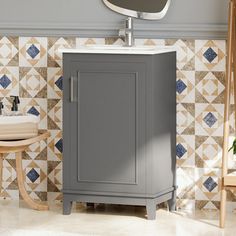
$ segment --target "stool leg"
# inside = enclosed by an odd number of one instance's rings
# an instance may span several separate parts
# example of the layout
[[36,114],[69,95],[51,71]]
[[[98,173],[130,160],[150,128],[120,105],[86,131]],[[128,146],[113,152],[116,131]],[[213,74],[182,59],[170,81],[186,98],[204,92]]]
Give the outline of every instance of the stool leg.
[[226,201],[227,193],[225,188],[223,187],[225,186],[222,186],[221,195],[220,210],[220,228],[224,228],[225,226],[226,208]]
[[30,197],[25,188],[24,183],[23,171],[22,164],[22,154],[21,152],[17,152],[16,155],[16,168],[18,183],[19,190],[22,197],[27,204],[32,208],[36,210],[40,210],[40,211],[44,210],[48,210],[49,209],[48,205],[45,205],[41,203],[39,203],[35,201]]
[[2,189],[2,185],[3,171],[3,155],[4,154],[0,153],[0,194]]

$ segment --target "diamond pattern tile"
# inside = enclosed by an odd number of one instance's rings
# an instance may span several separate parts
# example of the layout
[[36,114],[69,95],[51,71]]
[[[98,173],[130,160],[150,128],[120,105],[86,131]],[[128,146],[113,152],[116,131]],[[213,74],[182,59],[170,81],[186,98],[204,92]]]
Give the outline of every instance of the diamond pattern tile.
[[196,103],[195,106],[195,112],[196,110],[195,117],[195,135],[210,136],[222,136],[223,130],[223,121],[224,105],[222,104],[216,104],[200,103]]
[[20,70],[20,96],[26,98],[32,97],[41,98],[46,98],[47,96],[47,69],[45,68],[39,68],[25,67],[21,67]]
[[181,94],[187,87],[185,83],[181,80],[178,80],[176,84],[176,89],[179,94]]
[[57,87],[61,90],[63,90],[63,78],[61,75],[55,83]]
[[188,71],[178,70],[177,73],[177,85],[176,83],[177,91],[177,102],[183,104],[181,103],[192,104],[190,103],[194,104],[195,102],[195,90],[196,76],[195,71]]
[[32,56],[30,57],[34,59],[40,52],[40,51],[33,43],[27,50],[28,55]]
[[216,123],[217,119],[210,111],[204,118],[205,123],[210,127],[211,127]]
[[28,111],[27,113],[30,114],[37,116],[41,115],[40,114],[38,110],[34,107],[31,107]]
[[64,48],[68,49],[71,48],[75,48],[76,40],[76,39],[72,37],[68,38],[64,38],[60,37],[62,38],[48,38],[48,67],[55,68],[61,68],[62,66],[62,53],[59,52],[59,49],[64,49]]
[[5,89],[11,84],[11,80],[6,76],[8,75],[3,75],[0,79],[0,85]]
[[[56,129],[52,129],[51,131],[50,129],[51,136],[48,140],[48,145],[47,154],[48,160],[53,161],[61,161],[62,159],[62,152],[59,150],[63,150],[62,145],[60,145],[60,143],[62,139],[62,134],[61,130]],[[57,143],[58,149],[56,146]]]
[[29,113],[40,117],[39,129],[46,130],[47,130],[47,102],[48,104],[47,98],[21,98],[21,105],[20,107],[23,113]]
[[182,144],[178,144],[176,147],[176,153],[179,158],[181,158],[187,151]]
[[211,47],[207,49],[203,55],[211,64],[212,62],[217,56],[217,54]]
[[195,136],[193,135],[184,135],[180,134],[182,135],[177,135],[177,148],[176,152],[177,158],[177,166],[180,167],[188,167],[193,168],[196,166],[195,149]]
[[18,57],[18,47],[19,49],[18,41],[18,37],[0,37],[0,66],[18,66],[19,62]]
[[225,85],[224,87],[225,81],[225,73],[221,72],[206,72],[202,71],[200,72],[196,72],[196,90],[196,98],[195,102],[200,103],[216,103],[220,104],[224,103],[224,93]]
[[30,181],[34,183],[39,177],[39,175],[35,169],[31,169],[27,174],[27,176],[30,180]]
[[18,95],[19,93],[19,67],[11,66],[7,66],[1,67],[0,65],[0,97],[8,97],[11,95]]
[[48,39],[45,37],[20,37],[19,40],[19,66],[22,67],[47,67],[47,49]]
[[63,150],[63,143],[61,138],[55,145],[55,146],[62,154]]
[[180,40],[166,40],[166,45],[169,46],[173,46],[176,48],[177,52],[177,67],[179,70],[190,71],[195,69],[195,62],[194,64],[195,54],[194,52],[195,48],[195,41],[193,40],[184,40],[178,39]]
[[60,99],[62,98],[63,82],[63,75],[62,70],[60,67],[56,67],[52,68],[51,67],[47,69],[47,95],[49,99]]
[[195,43],[195,67],[196,71],[225,71],[225,67],[226,59],[225,54],[226,56],[226,45],[224,40],[196,40]]
[[209,192],[213,192],[212,191],[217,185],[217,184],[210,176],[203,184],[208,190]]
[[194,134],[195,126],[195,105],[192,103],[179,103],[177,106],[177,133],[180,134]]

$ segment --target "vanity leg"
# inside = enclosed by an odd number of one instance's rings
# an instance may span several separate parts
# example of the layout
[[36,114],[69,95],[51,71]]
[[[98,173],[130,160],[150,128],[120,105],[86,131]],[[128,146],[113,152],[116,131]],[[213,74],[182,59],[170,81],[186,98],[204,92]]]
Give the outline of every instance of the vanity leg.
[[147,214],[147,219],[150,220],[155,220],[156,218],[156,204],[154,200],[147,200],[146,208]]
[[70,215],[71,213],[71,212],[73,201],[72,201],[66,198],[68,197],[64,196],[63,203],[63,215]]
[[3,171],[3,155],[4,154],[0,153],[0,194],[2,189],[2,185]]
[[176,191],[177,190],[173,191],[172,196],[172,198],[168,200],[168,207],[170,212],[175,211],[176,211]]

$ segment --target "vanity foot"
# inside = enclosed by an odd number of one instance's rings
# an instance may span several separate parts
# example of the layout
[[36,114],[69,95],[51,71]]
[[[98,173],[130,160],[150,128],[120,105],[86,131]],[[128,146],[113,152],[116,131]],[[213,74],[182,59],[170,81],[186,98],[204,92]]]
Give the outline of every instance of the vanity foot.
[[176,191],[174,191],[172,195],[172,198],[168,200],[167,204],[168,202],[168,208],[170,212],[175,211],[176,211]]
[[70,215],[71,213],[72,206],[73,202],[71,200],[67,200],[64,196],[63,203],[63,215]]
[[146,205],[147,217],[148,220],[155,220],[156,218],[156,203],[152,200],[148,200]]

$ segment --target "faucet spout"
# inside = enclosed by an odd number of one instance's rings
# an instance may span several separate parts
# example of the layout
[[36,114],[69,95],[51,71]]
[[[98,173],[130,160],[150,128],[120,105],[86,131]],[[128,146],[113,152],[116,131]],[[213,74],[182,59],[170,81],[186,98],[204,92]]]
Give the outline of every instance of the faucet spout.
[[125,21],[125,27],[124,29],[120,29],[119,32],[119,36],[123,38],[125,43],[125,46],[130,47],[134,46],[134,42],[133,25],[133,19],[132,17],[128,17]]

